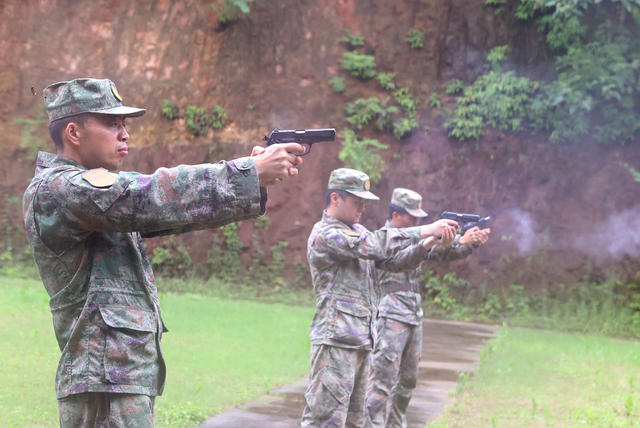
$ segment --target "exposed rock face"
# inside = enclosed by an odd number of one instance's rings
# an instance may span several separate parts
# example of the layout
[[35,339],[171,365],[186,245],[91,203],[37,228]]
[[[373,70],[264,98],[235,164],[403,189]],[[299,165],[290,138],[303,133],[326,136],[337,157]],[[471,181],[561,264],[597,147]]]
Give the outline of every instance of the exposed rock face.
[[[288,0],[251,3],[251,13],[222,29],[210,1],[20,1],[6,0],[0,4],[3,18],[0,22],[0,121],[3,179],[0,184],[0,208],[5,236],[4,247],[23,247],[19,200],[33,172],[34,160],[20,144],[23,127],[13,121],[17,118],[36,118],[42,102],[41,91],[49,83],[83,76],[108,77],[115,81],[127,104],[149,108],[147,115],[130,123],[132,153],[124,168],[149,172],[160,166],[211,161],[247,154],[273,128],[336,127],[341,140],[345,126],[343,115],[344,103],[363,96],[382,95],[376,81],[362,83],[348,77],[345,94],[332,93],[327,80],[341,74],[339,62],[345,49],[339,42],[346,28],[365,37],[364,52],[375,55],[378,71],[397,72],[396,82],[424,100],[436,91],[450,109],[455,102],[443,95],[444,82],[454,77],[469,81],[483,71],[483,61],[491,46],[510,44],[524,67],[534,58],[530,72],[539,74],[544,49],[530,29],[515,28],[505,14],[497,15],[480,0],[421,0],[407,1],[345,0]],[[469,259],[453,265],[458,274],[491,286],[519,283],[533,288],[613,271],[627,278],[638,272],[640,208],[637,198],[640,187],[622,164],[640,165],[640,150],[634,145],[607,147],[592,145],[557,146],[538,138],[489,132],[479,144],[450,141],[443,132],[441,116],[423,102],[420,112],[421,129],[403,144],[385,135],[374,136],[392,147],[385,156],[390,168],[374,189],[383,201],[369,206],[364,223],[371,228],[383,223],[393,186],[413,188],[425,196],[424,207],[434,215],[443,209],[475,212],[496,217],[491,242]],[[272,220],[265,245],[287,239],[287,260],[302,261],[310,226],[320,217],[328,173],[339,165],[339,143],[317,146],[305,162],[301,177],[270,191],[269,215]],[[161,115],[162,99],[168,98],[184,110],[185,105],[223,106],[229,118],[226,127],[195,138],[186,129],[183,118],[171,122]],[[203,260],[212,237],[209,231],[190,235],[187,240],[195,260]],[[410,28],[418,28],[426,35],[423,49],[411,49],[404,40]],[[46,122],[33,125],[33,135],[48,142]],[[241,235],[249,246],[252,223],[241,226]]]

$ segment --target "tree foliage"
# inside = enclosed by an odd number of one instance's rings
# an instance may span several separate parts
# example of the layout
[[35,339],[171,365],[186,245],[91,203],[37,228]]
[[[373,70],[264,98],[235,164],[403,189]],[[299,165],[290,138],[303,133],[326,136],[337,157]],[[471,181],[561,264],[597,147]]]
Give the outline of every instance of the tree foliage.
[[354,132],[349,129],[345,129],[345,137],[342,143],[343,147],[338,156],[343,163],[345,167],[356,169],[364,172],[369,175],[370,179],[375,182],[381,178],[382,172],[386,169],[386,165],[384,161],[377,152],[388,148],[388,146],[380,143],[375,139],[370,139],[364,138],[359,140]]
[[[504,71],[502,64],[507,52],[506,47],[495,47],[487,57],[489,70],[464,90],[463,96],[458,99],[456,110],[447,122],[450,136],[463,140],[480,138],[486,126],[511,131],[527,130],[533,132],[547,131],[551,142],[579,141],[588,135],[600,143],[615,142],[623,143],[634,140],[640,129],[640,61],[640,0],[520,0],[514,13],[517,18],[537,25],[554,55],[555,79],[539,82],[516,76],[513,71]],[[487,5],[503,6],[507,2],[500,0],[486,0]]]

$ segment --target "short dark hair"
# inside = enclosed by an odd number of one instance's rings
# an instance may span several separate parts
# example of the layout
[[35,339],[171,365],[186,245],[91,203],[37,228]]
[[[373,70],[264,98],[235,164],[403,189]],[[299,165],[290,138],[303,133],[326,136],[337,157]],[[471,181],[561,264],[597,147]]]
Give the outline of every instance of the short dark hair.
[[51,122],[49,125],[49,130],[50,136],[54,143],[57,152],[61,152],[63,148],[62,131],[66,128],[68,124],[72,122],[77,123],[82,126],[84,126],[89,115],[88,113],[84,113],[73,116],[62,118]]
[[349,194],[347,191],[338,189],[329,189],[326,191],[325,198],[325,208],[329,206],[331,201],[330,197],[332,193],[337,193],[340,197],[340,198],[344,200]]
[[399,214],[403,214],[407,213],[406,209],[397,205],[393,204],[390,204],[389,207],[389,220],[391,220],[394,212],[398,212]]

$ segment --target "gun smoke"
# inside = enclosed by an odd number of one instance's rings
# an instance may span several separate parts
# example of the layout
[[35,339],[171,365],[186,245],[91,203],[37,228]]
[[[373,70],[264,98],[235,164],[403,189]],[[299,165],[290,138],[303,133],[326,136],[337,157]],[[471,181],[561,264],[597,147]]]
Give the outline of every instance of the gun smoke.
[[624,211],[612,213],[608,218],[594,225],[591,232],[585,233],[578,236],[573,243],[573,247],[591,256],[598,260],[609,259],[617,260],[626,255],[633,257],[640,257],[640,204]]
[[526,255],[537,251],[542,245],[542,241],[539,236],[535,231],[537,226],[531,215],[519,208],[513,208],[507,211],[507,217],[509,224],[505,230],[512,232],[508,235],[504,235],[518,248],[519,255]]

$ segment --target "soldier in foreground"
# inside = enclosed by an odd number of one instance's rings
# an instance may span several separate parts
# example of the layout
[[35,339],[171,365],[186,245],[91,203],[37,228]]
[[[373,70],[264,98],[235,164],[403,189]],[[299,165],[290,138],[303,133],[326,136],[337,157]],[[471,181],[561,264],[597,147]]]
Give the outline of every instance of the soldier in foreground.
[[[375,327],[378,339],[372,353],[372,366],[366,398],[367,426],[374,427],[391,427],[398,428],[407,426],[406,411],[416,384],[422,347],[422,318],[423,314],[421,294],[420,269],[403,272],[393,272],[379,268],[377,272],[380,285],[383,294],[379,307],[379,317]],[[428,214],[421,209],[422,196],[411,190],[397,187],[393,192],[389,210],[389,219],[381,231],[389,231],[414,226]],[[430,249],[427,259],[440,261],[461,259],[471,254],[473,245],[478,246],[487,242],[491,229],[480,229],[476,227],[470,229],[462,236],[456,236],[452,246],[447,247],[437,244]]]
[[365,201],[380,199],[369,191],[369,178],[365,173],[352,169],[342,168],[333,171],[330,176],[325,201],[326,208],[320,221],[315,224],[309,238],[307,255],[316,297],[316,310],[310,329],[311,347],[311,362],[310,383],[305,395],[306,405],[302,417],[302,427],[363,427],[365,422],[364,408],[367,377],[370,365],[369,356],[374,343],[371,326],[375,320],[379,294],[375,267],[391,271],[415,269],[427,256],[437,237],[446,242],[453,242],[456,222],[449,220],[440,220],[430,225],[406,229],[390,229],[374,234],[358,223],[363,212]]
[[160,347],[162,333],[167,331],[162,320],[153,273],[141,237],[183,232],[220,226],[230,222],[257,217],[265,212],[266,186],[298,173],[297,167],[302,161],[294,154],[304,152],[299,144],[272,145],[265,150],[254,149],[255,156],[209,164],[161,168],[149,175],[132,172],[118,172],[129,149],[125,118],[144,115],[145,109],[124,106],[115,85],[108,79],[77,79],[51,85],[43,91],[56,153],[38,153],[35,176],[24,194],[23,210],[28,239],[46,289],[49,294],[55,334],[62,352],[55,381],[61,427],[152,427],[154,400],[164,390],[165,366]]

